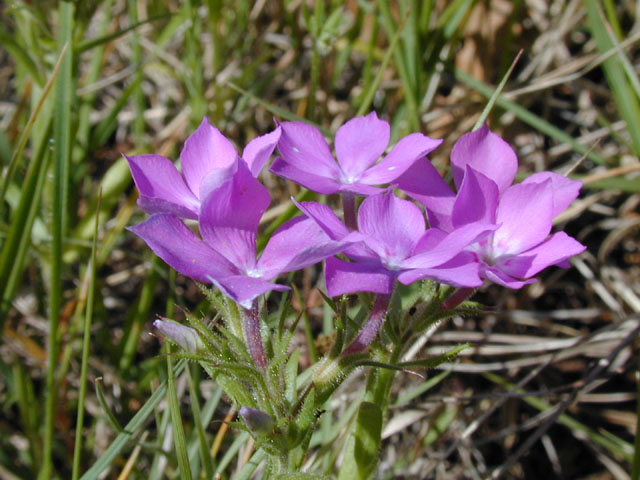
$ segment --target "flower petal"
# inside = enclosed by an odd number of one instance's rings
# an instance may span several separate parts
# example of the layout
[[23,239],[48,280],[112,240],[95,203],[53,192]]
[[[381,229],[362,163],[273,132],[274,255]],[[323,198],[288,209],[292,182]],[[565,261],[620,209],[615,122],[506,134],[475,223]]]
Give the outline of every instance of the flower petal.
[[388,144],[390,135],[390,127],[388,122],[379,119],[375,111],[367,115],[351,119],[339,128],[335,137],[335,145],[336,155],[344,176],[343,183],[353,183],[359,180],[364,172],[383,154]]
[[254,178],[245,162],[239,161],[236,172],[231,179],[212,191],[203,199],[200,216],[200,232],[207,243],[235,265],[242,271],[247,272],[255,270],[256,258],[256,237],[259,221],[270,202],[269,192],[258,180]]
[[383,191],[382,189],[361,183],[357,182],[356,183],[344,184],[340,185],[338,191],[341,193],[349,193],[363,196],[374,195]]
[[396,179],[396,185],[410,196],[425,206],[430,226],[448,231],[452,230],[451,221],[451,214],[455,199],[455,194],[446,183],[435,168],[427,158],[421,158],[405,171],[405,173]]
[[314,220],[323,231],[333,240],[341,240],[349,234],[349,231],[343,223],[327,205],[314,202],[298,202],[292,198],[292,200],[301,211],[308,217]]
[[455,143],[451,153],[451,165],[456,186],[460,188],[464,176],[466,164],[472,166],[475,170],[481,172],[496,183],[500,192],[504,192],[513,182],[518,166],[518,162],[515,152],[501,137],[490,131],[486,124],[479,129],[464,135]]
[[517,254],[528,250],[544,241],[550,232],[553,218],[553,193],[550,179],[540,183],[516,184],[505,191],[502,195],[498,208],[496,222],[501,226],[494,232],[493,246],[496,257],[508,254]]
[[444,264],[434,268],[409,270],[400,274],[398,280],[402,283],[408,285],[415,281],[428,278],[449,285],[459,287],[478,287],[483,283],[479,276],[479,266],[473,255],[463,252]]
[[281,129],[278,125],[276,129],[269,133],[255,138],[247,144],[243,152],[242,157],[248,165],[254,177],[257,177],[273,152],[281,136]]
[[361,263],[353,263],[347,262],[331,257],[326,260],[325,265],[325,281],[328,295],[332,297],[345,294],[365,291],[384,294],[391,293],[395,279],[395,273],[388,270],[380,265]]
[[339,168],[322,133],[315,127],[302,122],[284,122],[280,124],[282,130],[278,145],[278,149],[287,164],[303,172],[317,176],[331,178],[337,181],[339,177]]
[[499,194],[497,185],[491,180],[481,173],[466,165],[466,172],[454,204],[452,214],[452,227],[458,227],[475,222],[486,223],[490,224],[495,223],[496,217],[496,212],[499,200]]
[[400,199],[394,196],[391,191],[366,198],[362,203],[358,212],[358,225],[360,233],[366,236],[365,243],[383,259],[387,260],[391,263],[399,263],[409,256],[424,233],[426,229],[425,221],[422,213],[418,207],[409,201]]
[[204,118],[200,125],[186,141],[180,156],[182,171],[187,183],[194,194],[201,199],[205,196],[200,193],[200,184],[207,174],[216,169],[228,167],[238,158],[237,152],[231,142],[216,128],[209,124],[208,118]]
[[258,265],[259,270],[263,272],[263,278],[270,279],[281,273],[288,272],[304,268],[319,262],[343,250],[348,243],[335,241],[330,238],[313,219],[301,216],[287,222],[276,230],[265,247],[259,260]]
[[501,263],[495,266],[510,276],[520,278],[528,278],[535,275],[546,267],[554,265],[563,266],[567,259],[584,251],[586,247],[576,240],[563,232],[559,232],[552,235],[542,243],[535,247],[516,256],[507,259]]
[[252,307],[253,300],[269,291],[283,291],[291,289],[286,286],[269,282],[259,278],[250,277],[245,275],[236,275],[210,280],[223,294],[230,298],[243,307],[248,309]]
[[553,192],[553,212],[552,214],[554,218],[565,210],[577,197],[582,186],[582,182],[570,179],[562,175],[551,172],[540,172],[530,176],[521,183],[525,184],[542,183],[547,180],[551,180],[551,184]]
[[276,175],[290,180],[313,191],[323,194],[332,194],[339,191],[341,184],[332,177],[321,176],[310,172],[310,167],[304,167],[308,169],[304,170],[290,163],[283,158],[277,157],[272,164],[270,171]]
[[528,284],[534,283],[538,280],[532,279],[522,281],[513,278],[496,268],[490,267],[486,267],[483,271],[481,268],[481,276],[495,283],[511,289],[519,289]]
[[426,156],[430,152],[439,146],[443,141],[439,139],[433,139],[420,133],[414,133],[404,137],[394,146],[390,152],[381,162],[365,171],[360,181],[367,184],[374,185],[389,183],[395,180],[414,164],[419,159]]
[[237,273],[233,266],[224,258],[199,238],[173,214],[164,213],[153,215],[145,221],[128,229],[143,239],[156,254],[177,271],[198,281],[209,283],[211,278],[220,278]]
[[[496,225],[472,223],[461,227],[444,236],[433,229],[428,230],[424,237],[417,243],[416,248],[412,253],[412,256],[402,263],[402,267],[408,269],[421,269],[437,267],[454,258],[468,246],[480,240],[496,229]],[[437,236],[435,239],[429,237]]]
[[141,195],[138,203],[144,211],[151,214],[166,212],[189,218],[197,218],[199,206],[199,201],[187,186],[179,172],[170,160],[158,155],[149,154],[130,157],[126,156],[134,181]]

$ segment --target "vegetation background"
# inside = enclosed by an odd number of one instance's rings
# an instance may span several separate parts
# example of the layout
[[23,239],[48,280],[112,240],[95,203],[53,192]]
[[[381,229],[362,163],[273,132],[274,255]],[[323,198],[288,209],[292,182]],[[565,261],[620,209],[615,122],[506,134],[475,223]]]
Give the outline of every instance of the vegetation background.
[[[475,295],[487,308],[485,315],[455,319],[426,336],[412,353],[422,357],[467,340],[475,345],[454,362],[425,376],[399,375],[380,454],[378,478],[638,478],[636,357],[640,306],[640,78],[640,5],[632,0],[331,0],[190,0],[8,1],[0,3],[0,426],[0,478],[99,478],[179,478],[173,439],[182,429],[194,476],[245,479],[259,474],[261,456],[246,433],[227,428],[236,411],[199,369],[177,365],[174,383],[166,384],[168,359],[150,325],[157,314],[181,319],[181,308],[211,314],[193,282],[174,274],[125,228],[143,219],[123,153],[158,153],[177,160],[183,141],[205,116],[241,149],[247,140],[273,129],[274,121],[304,118],[333,133],[347,119],[374,109],[392,124],[392,142],[415,130],[446,141],[430,158],[445,173],[452,144],[474,124],[520,49],[523,53],[492,110],[488,123],[518,151],[521,178],[535,171],[554,170],[585,182],[580,198],[557,223],[589,247],[568,270],[550,269],[539,282],[516,292],[492,286]],[[314,473],[336,474],[365,373],[361,371],[340,390],[323,415],[305,468]],[[300,294],[293,306],[304,314],[299,326],[302,366],[310,365],[331,341],[331,319],[315,286],[322,286],[318,267],[295,275]],[[265,219],[278,221],[291,214],[289,196],[300,194],[295,185],[265,174],[262,178],[274,198]],[[183,416],[182,428],[170,422],[168,395],[177,394]]]

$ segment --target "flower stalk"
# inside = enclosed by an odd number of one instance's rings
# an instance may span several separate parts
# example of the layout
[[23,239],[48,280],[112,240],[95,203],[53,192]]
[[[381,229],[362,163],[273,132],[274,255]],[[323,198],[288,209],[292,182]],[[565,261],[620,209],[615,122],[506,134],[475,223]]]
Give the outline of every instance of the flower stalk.
[[440,305],[440,310],[448,310],[453,309],[472,296],[476,289],[474,288],[468,288],[459,288]]
[[343,356],[359,353],[366,349],[376,337],[384,321],[391,298],[391,294],[379,294],[376,298],[370,314],[369,318],[357,336],[343,353]]
[[346,226],[349,230],[353,231],[357,230],[357,221],[356,206],[355,195],[351,193],[342,193],[341,197],[342,199],[344,221]]
[[257,303],[255,301],[250,309],[244,309],[245,318],[244,325],[244,333],[249,353],[255,364],[260,370],[265,370],[268,364],[262,340],[260,325],[261,320]]

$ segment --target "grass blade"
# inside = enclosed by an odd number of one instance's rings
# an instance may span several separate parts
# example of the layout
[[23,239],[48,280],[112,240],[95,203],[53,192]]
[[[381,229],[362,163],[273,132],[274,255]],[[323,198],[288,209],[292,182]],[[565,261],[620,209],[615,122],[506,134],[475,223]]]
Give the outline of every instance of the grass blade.
[[393,37],[375,77],[362,96],[362,100],[357,112],[356,111],[356,116],[362,116],[367,112],[371,105],[375,96],[375,94],[381,83],[386,69],[399,41],[408,17],[405,17],[403,21],[399,26]]
[[67,225],[67,214],[71,129],[71,101],[73,80],[72,75],[72,61],[73,51],[71,43],[73,34],[74,6],[71,2],[60,2],[60,28],[58,41],[63,60],[60,69],[60,74],[57,80],[57,91],[54,128],[54,193],[52,217],[53,229],[51,255],[51,273],[49,305],[48,357],[46,383],[45,417],[43,451],[43,465],[39,475],[40,479],[45,480],[52,477],[53,469],[53,442],[55,409],[57,393],[56,382],[56,372],[58,349],[58,327],[62,296],[62,284],[61,280],[63,247],[63,241]]
[[[115,439],[107,449],[85,474],[81,478],[81,480],[97,480],[101,475],[104,470],[108,468],[111,463],[131,439],[133,434],[142,426],[153,413],[154,409],[158,406],[165,396],[167,391],[167,381],[164,381],[153,393],[132,419],[125,425],[123,432],[119,433]],[[174,375],[179,375],[184,369],[187,363],[186,361],[182,360],[176,364]]]
[[82,352],[80,383],[77,414],[72,473],[72,479],[76,480],[79,474],[82,444],[82,435],[84,419],[84,405],[87,387],[87,378],[91,333],[95,292],[96,268],[96,260],[97,242],[99,222],[99,215],[96,214],[95,218],[94,233],[89,269],[89,287],[84,326]]
[[523,52],[522,48],[516,56],[506,73],[490,98],[487,104],[483,110],[480,116],[474,125],[472,129],[474,131],[480,128],[485,122],[497,99],[501,93],[505,86],[520,58]]
[[0,332],[3,331],[6,315],[18,286],[22,273],[28,247],[31,245],[30,236],[39,206],[49,164],[50,157],[45,148],[49,145],[47,140],[51,122],[49,117],[45,130],[45,134],[39,138],[39,144],[35,146],[35,152],[22,187],[19,203],[13,214],[14,219],[9,228],[7,238],[0,252],[0,278],[4,279],[4,283],[0,284]]
[[167,354],[167,368],[168,372],[167,385],[167,393],[173,429],[174,444],[176,451],[181,478],[191,480],[192,476],[189,461],[186,441],[175,383],[175,377],[173,367],[173,361],[171,355],[171,347],[169,341],[166,344]]
[[57,77],[68,48],[68,44],[65,44],[60,53],[51,75],[44,88],[41,96],[35,108],[32,112],[14,150],[0,190],[0,206],[2,206],[8,188],[12,180],[18,165],[18,160],[24,150],[32,128],[53,85]]
[[[607,164],[607,159],[596,152],[590,151],[589,147],[583,145],[578,142],[572,137],[560,129],[523,107],[501,96],[497,96],[495,103],[506,110],[511,112],[522,121],[559,142],[568,144],[577,152],[584,155],[597,164]],[[455,75],[460,81],[489,98],[493,95],[494,88],[487,85],[482,82],[475,79],[467,73],[461,70],[456,68]]]
[[[635,154],[640,156],[640,110],[640,104],[627,82],[623,68],[617,56],[606,60],[602,66],[619,112],[621,117],[625,120]],[[585,0],[591,33],[602,53],[607,52],[614,47],[607,30],[599,4],[596,0]]]

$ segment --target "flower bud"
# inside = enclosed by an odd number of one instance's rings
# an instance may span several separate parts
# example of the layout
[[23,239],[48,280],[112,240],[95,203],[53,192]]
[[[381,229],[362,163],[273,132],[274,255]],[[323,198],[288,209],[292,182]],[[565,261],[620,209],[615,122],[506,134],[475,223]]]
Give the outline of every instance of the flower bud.
[[259,410],[243,406],[238,413],[242,418],[250,431],[256,434],[267,434],[272,433],[275,423],[272,417],[266,413]]
[[198,333],[193,329],[172,321],[156,319],[153,324],[163,335],[179,345],[185,350],[195,353],[203,347],[203,345]]

